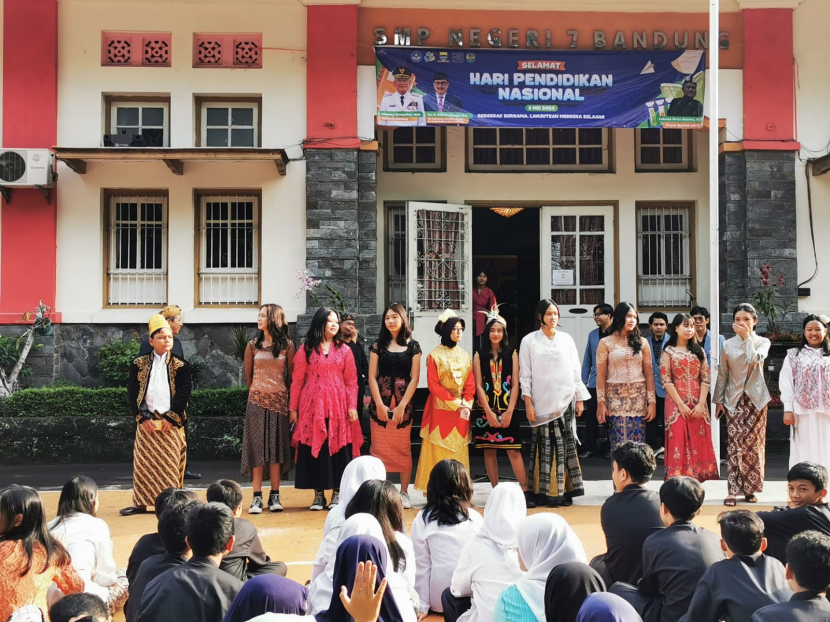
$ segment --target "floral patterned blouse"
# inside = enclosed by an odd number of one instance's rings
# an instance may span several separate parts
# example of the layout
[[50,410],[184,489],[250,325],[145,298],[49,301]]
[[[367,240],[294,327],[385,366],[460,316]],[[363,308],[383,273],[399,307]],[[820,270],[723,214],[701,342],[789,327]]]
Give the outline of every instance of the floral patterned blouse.
[[[693,410],[698,403],[701,385],[709,383],[710,377],[708,365],[705,359],[701,361],[694,353],[685,348],[681,349],[673,346],[665,347],[661,357],[660,373],[664,387],[674,386],[683,402]],[[667,395],[667,402],[672,402],[666,404],[666,427],[672,424],[680,417],[680,412],[674,403]]]

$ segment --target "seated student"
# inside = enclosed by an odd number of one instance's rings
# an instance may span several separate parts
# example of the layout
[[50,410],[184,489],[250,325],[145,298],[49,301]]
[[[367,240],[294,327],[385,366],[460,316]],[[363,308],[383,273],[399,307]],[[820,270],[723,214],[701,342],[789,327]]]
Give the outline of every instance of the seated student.
[[47,611],[47,593],[53,581],[64,594],[84,592],[84,581],[72,565],[70,557],[65,548],[49,532],[41,499],[33,488],[13,484],[0,491],[0,620],[6,621],[17,609],[34,604],[42,611]]
[[137,622],[221,622],[235,597],[244,584],[238,579],[220,569],[221,560],[234,548],[234,518],[232,513],[224,504],[208,503],[193,508],[187,513],[186,539],[192,551],[192,558],[186,563],[168,570],[151,581],[145,589],[139,604]]
[[593,558],[590,565],[600,574],[607,585],[619,581],[635,584],[643,574],[642,557],[642,547],[647,537],[664,528],[661,516],[659,495],[646,487],[657,467],[653,449],[645,443],[627,441],[616,448],[613,455],[612,478],[616,493],[605,501],[601,509],[601,525],[606,538],[607,553]]
[[599,574],[589,566],[581,562],[566,562],[553,568],[547,578],[544,595],[545,622],[573,622],[576,618],[585,599],[592,594],[605,592],[606,586]]
[[766,554],[779,560],[782,564],[787,562],[786,547],[792,537],[804,531],[815,530],[830,536],[830,507],[826,502],[828,475],[826,468],[815,463],[803,462],[792,466],[787,475],[788,485],[789,507],[776,509],[772,511],[758,512],[758,516],[763,520],[768,544]]
[[126,622],[132,622],[137,618],[138,608],[147,585],[157,577],[171,568],[184,564],[193,556],[186,539],[187,516],[191,509],[200,505],[199,501],[190,501],[169,506],[162,514],[158,524],[158,531],[166,550],[165,554],[152,556],[142,563],[133,583],[129,587],[129,598],[124,609]]
[[111,617],[106,603],[100,598],[92,594],[85,593],[83,594],[73,594],[65,597],[56,602],[49,610],[49,618],[51,622],[68,622],[72,621],[79,622],[111,622]]
[[292,580],[280,576],[267,574],[251,578],[247,581],[236,597],[222,622],[247,622],[252,619],[267,613],[276,614],[293,614],[302,616],[306,613],[308,594],[307,588]]
[[584,548],[580,540],[564,518],[556,514],[544,513],[531,516],[521,523],[518,535],[518,550],[520,565],[526,569],[526,574],[514,585],[502,591],[496,603],[493,618],[494,622],[522,622],[526,620],[546,620],[546,606],[545,599],[546,585],[550,572],[561,564],[572,562],[581,562],[586,570],[590,570]]
[[641,618],[634,608],[627,602],[614,594],[606,593],[593,593],[588,596],[582,604],[575,619],[578,622],[642,622]]
[[[158,532],[141,536],[134,546],[128,561],[126,573],[128,582],[131,586],[142,562],[153,555],[163,555],[166,551]],[[198,495],[192,490],[169,488],[160,493],[155,499],[154,508],[156,516],[160,518],[164,511],[170,506],[187,501],[199,501]]]
[[687,612],[698,582],[709,567],[724,558],[717,535],[694,525],[692,521],[699,512],[705,497],[702,485],[691,477],[681,476],[668,479],[660,488],[661,515],[666,528],[655,533],[646,539],[642,549],[643,575],[636,586],[624,583],[616,583],[608,590],[627,600],[640,614],[645,622],[676,622]]
[[690,607],[680,622],[748,622],[755,611],[768,605],[789,600],[792,593],[787,584],[784,566],[777,560],[762,554],[767,546],[763,522],[752,512],[744,509],[721,513],[717,519],[721,529],[721,547],[728,558],[710,566],[697,585]]
[[[117,571],[113,553],[113,544],[107,523],[96,516],[99,506],[97,485],[91,478],[84,476],[76,476],[64,484],[59,498],[57,516],[48,526],[53,536],[61,542],[71,557],[73,566],[84,580],[86,593],[93,594],[106,601],[110,613],[114,613],[122,608],[128,596],[128,585],[126,577]],[[50,596],[50,601],[60,597],[59,592]]]
[[248,520],[241,518],[242,512],[243,491],[239,484],[232,480],[222,479],[208,486],[206,497],[208,502],[216,502],[225,504],[233,512],[235,519],[235,527],[234,534],[235,540],[233,550],[223,559],[220,568],[244,582],[252,577],[264,574],[271,574],[286,576],[287,566],[282,562],[273,562],[263,549],[256,527]]
[[770,605],[759,610],[752,616],[750,622],[830,622],[830,603],[825,595],[830,586],[830,537],[818,531],[807,531],[793,537],[787,547],[786,555],[788,560],[786,568],[786,577],[794,593],[788,602]]
[[527,513],[524,494],[520,486],[514,483],[499,483],[486,502],[482,528],[467,544],[462,550],[449,588],[441,595],[445,622],[488,622],[492,620],[496,602],[502,591],[517,582],[523,575],[518,556],[518,530]]
[[411,534],[417,567],[415,586],[420,600],[419,613],[425,615],[430,611],[442,612],[441,595],[450,585],[462,548],[481,528],[484,519],[472,506],[473,486],[468,472],[464,465],[454,459],[445,459],[438,463],[431,472],[427,487],[427,504],[417,515],[412,525]]

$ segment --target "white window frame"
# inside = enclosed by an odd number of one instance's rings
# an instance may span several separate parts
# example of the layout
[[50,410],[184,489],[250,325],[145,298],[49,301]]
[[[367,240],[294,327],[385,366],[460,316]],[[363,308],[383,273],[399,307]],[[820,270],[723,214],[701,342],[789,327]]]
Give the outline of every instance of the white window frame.
[[[636,208],[636,225],[637,237],[636,242],[637,264],[637,305],[646,308],[688,308],[690,291],[694,295],[693,265],[693,208],[692,204],[674,203],[661,204],[649,203],[637,203]],[[645,236],[653,236],[657,238],[659,268],[660,274],[644,274],[643,244]],[[681,245],[679,256],[682,262],[682,273],[674,274],[667,274],[667,254],[673,249],[669,246],[677,243]],[[643,231],[642,220],[643,215],[657,216],[660,229],[656,231]],[[670,231],[665,230],[665,216],[678,215],[682,217],[681,229]],[[679,235],[679,242],[671,237]]]
[[384,159],[385,171],[401,171],[410,172],[414,171],[441,172],[445,171],[445,150],[444,145],[446,128],[432,126],[435,133],[435,142],[421,143],[417,142],[417,127],[411,127],[413,134],[413,142],[397,143],[398,146],[410,147],[413,151],[413,160],[415,149],[419,146],[435,146],[435,161],[431,163],[405,162],[396,162],[394,158],[394,148],[396,144],[394,140],[394,129],[390,128],[385,131]]
[[[261,276],[260,271],[260,238],[259,233],[260,211],[260,198],[254,194],[225,195],[221,194],[200,194],[199,199],[199,241],[200,249],[198,283],[199,288],[198,297],[198,306],[254,306],[259,304]],[[253,230],[253,243],[252,266],[243,268],[233,267],[207,267],[209,252],[206,232],[208,223],[206,209],[206,205],[213,202],[253,202],[252,220],[233,220],[229,207],[227,220],[215,221],[227,224],[228,238],[228,260],[231,256],[230,231],[234,223],[251,223]],[[254,296],[245,296],[245,288],[256,293]],[[221,287],[227,287],[228,293],[224,296]],[[243,293],[239,296],[241,280]],[[231,289],[238,295],[230,295]]]
[[[119,109],[126,108],[135,108],[139,109],[139,124],[136,128],[140,134],[145,127],[149,129],[162,129],[164,133],[164,139],[162,147],[169,147],[170,138],[169,101],[138,102],[127,102],[117,101],[110,104],[110,133],[115,134],[119,133],[117,121],[117,113]],[[162,108],[164,112],[164,120],[162,126],[151,125],[143,125],[143,108]]]
[[[609,172],[611,168],[610,162],[611,140],[611,134],[608,128],[468,128],[467,141],[467,168],[469,172],[520,171],[574,172]],[[551,150],[550,159],[550,164],[532,165],[525,164],[517,165],[485,164],[474,164],[474,152],[475,148],[519,148],[525,150],[525,162],[527,161],[526,154],[528,150],[547,148]],[[579,157],[579,129],[600,129],[602,133],[602,145],[585,145],[583,147],[602,148],[602,164],[575,164],[559,165],[553,164],[553,148],[572,147],[577,150],[577,161]],[[522,129],[525,133],[524,144],[500,144],[500,129]],[[547,129],[549,133],[549,140],[547,145],[527,145],[526,134],[527,129]],[[476,129],[489,129],[496,130],[496,144],[480,145],[474,145],[474,133]],[[576,139],[575,144],[561,144],[553,142],[553,129],[575,129]]]
[[[216,149],[227,148],[259,148],[259,104],[256,102],[245,102],[233,101],[221,102],[205,101],[201,103],[201,143],[203,147],[216,148]],[[253,146],[238,147],[232,144],[232,129],[253,129]],[[207,133],[208,129],[226,129],[228,134],[228,147],[207,146]],[[232,116],[231,109],[253,109],[253,126],[239,126],[231,124]],[[207,109],[212,108],[226,109],[228,112],[228,125],[216,126],[208,126],[207,121]]]
[[[406,253],[407,239],[407,213],[406,202],[386,202],[384,206],[386,224],[385,273],[385,303],[398,302],[407,307],[407,267],[408,261]],[[398,259],[400,271],[395,271],[394,266],[395,260],[394,253],[396,246],[403,249],[402,254]],[[399,295],[395,296],[393,290],[397,291]]]
[[[167,303],[168,295],[167,273],[168,268],[168,197],[163,194],[140,194],[130,193],[122,194],[115,191],[109,193],[106,207],[108,211],[107,226],[107,238],[108,250],[106,282],[107,289],[106,296],[107,306],[114,307],[141,306],[159,306]],[[118,242],[119,223],[134,223],[136,228],[136,264],[140,262],[142,245],[142,225],[146,223],[156,225],[158,221],[141,219],[141,203],[162,203],[161,268],[117,268],[120,249]],[[117,204],[125,202],[134,202],[138,204],[135,221],[118,221],[117,216]],[[131,296],[130,288],[136,288],[144,292],[149,288],[150,296]],[[157,296],[152,295],[154,290],[163,291],[163,295]],[[126,287],[128,293],[122,294]]]
[[[681,132],[682,137],[682,141],[680,145],[673,143],[662,143],[664,128],[647,128],[653,130],[659,130],[661,139],[659,143],[642,144],[641,139],[641,135],[642,129],[635,129],[635,153],[636,171],[691,171],[691,144],[692,138],[690,130],[674,130]],[[663,163],[663,147],[681,147],[683,156],[681,163]],[[642,163],[642,148],[660,148],[660,163]]]

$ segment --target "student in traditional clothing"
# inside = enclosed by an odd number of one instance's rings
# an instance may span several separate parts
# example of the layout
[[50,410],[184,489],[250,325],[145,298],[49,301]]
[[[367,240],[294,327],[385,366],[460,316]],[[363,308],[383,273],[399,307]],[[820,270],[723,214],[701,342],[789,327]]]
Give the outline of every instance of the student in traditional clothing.
[[483,526],[461,551],[451,584],[441,595],[445,622],[491,622],[497,599],[503,590],[517,582],[523,575],[518,556],[518,531],[527,514],[521,487],[513,483],[501,483],[492,492],[485,505]]
[[623,599],[613,594],[607,593],[593,593],[586,598],[578,612],[575,622],[642,622],[642,619],[633,607]]
[[383,464],[378,458],[371,456],[359,456],[350,462],[344,470],[340,483],[340,495],[341,503],[336,506],[329,512],[324,525],[323,538],[312,566],[311,580],[313,581],[332,564],[336,553],[340,530],[346,519],[346,508],[361,485],[371,479],[386,480],[386,471]]
[[599,423],[610,422],[609,440],[612,453],[619,444],[626,441],[645,442],[645,425],[656,417],[656,397],[653,373],[651,350],[646,339],[641,337],[638,325],[638,312],[632,303],[620,302],[615,309],[610,330],[611,335],[602,339],[597,350],[597,391],[598,401],[597,416]]
[[792,592],[787,583],[784,566],[777,560],[763,554],[767,544],[764,534],[764,524],[754,513],[744,510],[734,510],[720,514],[718,520],[721,530],[721,547],[728,558],[710,566],[698,583],[689,609],[680,622],[719,622],[724,619],[733,622],[748,622],[755,611],[765,606],[789,600]]
[[665,405],[666,391],[663,385],[660,370],[662,352],[669,340],[667,315],[661,312],[656,312],[651,314],[648,321],[651,334],[647,339],[651,353],[651,359],[655,386],[656,402],[656,417],[646,424],[646,442],[655,450],[655,457],[664,453],[666,431],[665,418]]
[[482,348],[474,354],[473,366],[478,402],[481,410],[476,411],[473,427],[473,439],[476,448],[484,450],[484,463],[491,486],[495,487],[499,482],[498,463],[498,450],[505,450],[517,480],[524,492],[528,491],[526,471],[521,452],[521,439],[520,420],[516,411],[519,393],[516,381],[519,377],[519,362],[517,352],[509,347],[506,322],[495,307],[487,315],[488,320],[482,335]]
[[51,535],[48,529],[42,502],[37,492],[33,488],[13,484],[0,491],[0,620],[8,620],[16,610],[28,605],[35,605],[42,611],[47,611],[47,593],[54,582],[64,595],[83,592],[84,581],[72,565],[70,556],[61,543]]
[[791,427],[789,466],[802,462],[813,462],[830,467],[830,337],[827,324],[830,320],[825,316],[810,314],[804,319],[802,342],[799,348],[789,350],[783,364],[779,379],[779,387],[784,408],[784,423]]
[[830,602],[825,595],[830,587],[830,536],[814,531],[808,531],[795,537],[787,546],[787,557],[786,576],[793,594],[788,602],[770,605],[759,610],[752,616],[750,622],[779,622],[785,620],[789,622],[830,622]]
[[404,510],[412,507],[408,492],[412,472],[411,429],[414,411],[412,401],[419,382],[422,351],[418,342],[412,339],[412,334],[405,308],[397,303],[393,303],[384,310],[383,322],[378,339],[370,347],[368,382],[372,397],[371,418],[370,422],[371,436],[370,454],[383,462],[387,472],[400,473],[401,493]]
[[[62,598],[51,606],[49,610],[49,622],[111,622],[111,617],[106,604],[100,597],[85,592],[84,594],[72,594]],[[13,618],[10,622],[15,622]]]
[[[552,299],[543,299],[536,306],[536,320],[539,330],[525,336],[520,346],[520,382],[528,420],[532,430],[530,453],[528,459],[528,479],[534,489],[526,494],[526,498],[542,506],[573,505],[572,497],[584,495],[582,475],[577,453],[575,416],[580,417],[584,409],[584,401],[591,397],[581,380],[581,369],[577,349],[572,337],[557,328],[560,316],[559,306]],[[555,468],[555,487],[550,486]]]
[[469,469],[470,411],[475,394],[475,383],[470,355],[459,346],[466,323],[451,310],[447,310],[439,318],[434,331],[441,336],[441,343],[428,355],[427,370],[429,394],[423,414],[420,434],[422,442],[414,486],[421,491],[426,491],[432,468],[444,458],[456,459]]
[[[597,408],[596,377],[597,373],[596,354],[600,339],[606,336],[611,324],[613,312],[613,307],[605,303],[593,307],[593,317],[597,328],[590,331],[583,357],[582,368],[582,381],[588,389],[592,399],[585,402],[585,437],[584,452],[578,455],[580,459],[587,459],[595,455],[600,455],[598,445],[599,423],[596,418]],[[610,453],[605,458],[610,457]]]
[[420,600],[419,617],[427,615],[429,611],[442,612],[441,595],[450,585],[462,549],[481,529],[484,520],[472,505],[473,486],[468,471],[459,461],[445,458],[432,469],[427,490],[427,504],[417,515],[412,525],[411,534],[417,567],[415,586]]
[[612,479],[616,492],[604,502],[600,512],[601,524],[606,540],[607,552],[591,560],[591,567],[600,573],[607,586],[618,581],[634,584],[643,576],[642,550],[645,539],[664,528],[659,494],[646,488],[657,466],[653,451],[647,444],[628,441],[618,446],[613,454]]
[[546,622],[545,597],[546,585],[550,572],[556,567],[563,563],[578,562],[587,565],[587,557],[581,541],[562,516],[551,513],[541,513],[529,517],[520,524],[518,536],[518,549],[520,564],[526,570],[526,574],[514,585],[502,591],[496,603],[493,618],[493,622]]
[[638,612],[645,622],[677,622],[688,609],[700,578],[711,565],[724,559],[719,540],[715,534],[693,524],[693,518],[699,514],[705,495],[702,485],[691,477],[675,477],[663,483],[660,490],[661,512],[666,529],[658,531],[645,540],[642,552],[644,573],[636,586],[625,583],[615,583],[609,590],[628,601]]
[[717,406],[717,417],[726,416],[728,433],[727,464],[728,495],[723,504],[734,508],[737,502],[736,495],[743,494],[747,503],[758,503],[755,493],[763,490],[764,478],[767,413],[770,396],[763,375],[763,365],[771,345],[769,340],[754,333],[758,320],[756,309],[748,303],[742,303],[735,307],[733,314],[735,336],[726,341],[722,349],[717,381],[712,399]]
[[[129,585],[133,585],[136,576],[143,561],[155,555],[163,555],[167,551],[158,532],[142,535],[135,544],[129,558],[126,573]],[[169,488],[158,494],[154,503],[154,510],[159,522],[165,510],[176,505],[190,501],[199,501],[198,495],[192,490]]]
[[241,475],[252,478],[253,501],[248,511],[252,514],[260,514],[263,510],[262,483],[266,464],[271,484],[267,506],[271,512],[282,512],[279,491],[282,475],[290,472],[294,465],[294,452],[291,446],[291,431],[288,413],[289,407],[289,391],[295,350],[282,307],[275,304],[266,304],[260,308],[257,321],[258,332],[257,337],[249,342],[245,350],[244,361],[244,378],[249,391],[245,417],[242,444]]
[[486,320],[483,313],[488,312],[498,304],[493,290],[487,287],[488,277],[484,270],[480,270],[476,273],[472,299],[473,303],[474,343],[473,351],[477,351],[481,349],[482,336],[485,330]]
[[341,342],[338,314],[332,308],[321,308],[315,313],[303,344],[295,356],[289,412],[290,422],[296,425],[292,441],[297,457],[297,472],[295,478],[295,489],[314,489],[316,495],[309,509],[319,511],[327,507],[324,491],[332,489],[333,493],[327,508],[331,509],[339,503],[339,485],[345,468],[352,459],[359,456],[363,439],[357,409],[357,373],[352,350]]
[[234,518],[232,512],[222,503],[208,503],[191,508],[187,518],[186,537],[193,554],[188,562],[168,570],[151,581],[144,591],[138,609],[137,622],[156,622],[168,620],[178,622],[221,622],[234,599],[244,584],[238,579],[220,569],[221,559],[233,549],[234,539]]
[[223,479],[213,483],[207,489],[206,496],[207,502],[216,502],[225,504],[233,513],[235,518],[234,541],[234,547],[222,560],[220,568],[244,582],[256,576],[267,574],[286,576],[287,568],[285,563],[278,561],[274,561],[266,554],[260,541],[256,527],[249,521],[241,518],[243,494],[241,486],[232,480]]
[[766,554],[777,559],[782,563],[789,561],[786,557],[787,544],[796,535],[805,531],[813,530],[830,535],[830,507],[827,503],[828,472],[822,465],[806,462],[793,466],[787,474],[789,503],[788,507],[776,508],[772,511],[758,512],[758,516],[763,520],[768,544]]
[[129,598],[124,608],[126,622],[134,622],[137,618],[138,610],[144,591],[149,583],[157,577],[168,570],[186,563],[193,555],[186,538],[187,515],[191,510],[200,505],[200,501],[194,500],[172,505],[163,512],[159,521],[159,534],[165,547],[165,552],[146,559],[139,568],[133,581],[129,587]]
[[136,358],[131,365],[128,386],[129,407],[137,422],[134,452],[133,505],[119,512],[125,516],[148,512],[160,492],[168,488],[182,488],[186,461],[186,444],[184,426],[191,389],[191,366],[172,354],[173,334],[166,319],[161,315],[153,315],[149,322],[150,340],[154,349],[152,353]]
[[694,321],[690,315],[681,312],[672,320],[671,337],[661,356],[659,372],[667,397],[665,408],[666,444],[664,456],[666,470],[665,479],[682,475],[689,476],[701,481],[719,479],[719,471],[712,440],[710,418],[706,403],[709,387],[710,375],[703,349],[694,338]]
[[605,592],[606,584],[595,570],[581,562],[568,562],[555,566],[548,575],[544,593],[544,608],[545,616],[540,622],[573,622],[576,618],[584,601],[592,594]]
[[248,622],[266,614],[284,614],[304,616],[307,608],[308,591],[306,587],[292,580],[277,575],[261,575],[248,581],[239,592],[225,616],[223,622]]
[[84,580],[85,586],[84,591],[97,596],[106,602],[110,613],[114,613],[123,607],[128,595],[128,581],[122,570],[118,572],[113,555],[113,544],[107,523],[96,516],[99,507],[98,488],[94,480],[85,476],[77,476],[65,483],[60,495],[56,518],[48,524],[51,534],[60,541],[71,557],[73,566]]

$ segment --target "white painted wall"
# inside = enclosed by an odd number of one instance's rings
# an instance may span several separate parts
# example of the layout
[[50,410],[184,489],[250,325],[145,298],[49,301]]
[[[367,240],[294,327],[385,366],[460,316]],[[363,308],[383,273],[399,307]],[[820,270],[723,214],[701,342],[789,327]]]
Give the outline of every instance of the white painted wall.
[[[447,128],[447,171],[443,173],[411,173],[382,171],[382,157],[378,165],[378,223],[382,223],[384,201],[441,200],[456,204],[471,201],[547,201],[559,203],[570,201],[619,201],[619,244],[618,263],[620,290],[618,294],[620,300],[636,300],[636,253],[632,252],[636,241],[635,202],[640,201],[670,200],[695,202],[694,241],[696,257],[696,296],[700,304],[707,305],[709,300],[708,213],[708,161],[706,155],[708,139],[705,131],[693,132],[697,173],[635,173],[634,130],[614,130],[616,174],[518,173],[465,173],[465,140],[463,128]],[[383,305],[385,280],[384,271],[386,250],[382,238],[378,245],[378,301]]]
[[[718,72],[719,104],[719,117],[726,120],[727,135],[726,140],[731,142],[743,140],[743,69],[723,69]],[[711,99],[707,98],[704,103],[704,113],[705,117],[710,117],[710,105]]]
[[[799,283],[813,275],[815,264],[810,234],[805,165],[801,160],[821,156],[830,152],[830,110],[826,102],[830,99],[830,41],[827,36],[826,26],[830,21],[830,4],[825,0],[805,0],[794,14],[794,53],[796,64],[797,139],[801,142],[802,149],[796,162],[798,259]],[[799,299],[799,310],[805,312],[828,313],[830,309],[830,247],[827,243],[827,235],[830,230],[830,174],[811,179],[813,217],[818,257],[818,273],[815,280],[804,286],[811,288],[811,296]]]
[[[300,157],[306,122],[306,8],[299,3],[219,2],[203,3],[66,0],[59,2],[59,101],[58,134],[60,147],[100,147],[104,125],[103,94],[170,94],[170,147],[192,147],[196,138],[194,95],[260,95],[262,99],[262,147],[287,148],[290,157]],[[169,301],[183,306],[185,322],[253,322],[257,313],[249,309],[194,309],[194,189],[262,189],[261,256],[262,301],[282,304],[291,322],[304,310],[304,300],[293,299],[298,287],[296,271],[305,267],[305,162],[289,162],[287,176],[279,177],[274,163],[185,163],[185,176],[175,176],[161,163],[130,163],[89,164],[87,175],[79,176],[61,164],[58,221],[57,305],[66,322],[146,322],[147,310],[103,309],[104,289],[103,275],[104,241],[102,194],[103,189],[166,188],[169,192]],[[100,67],[101,30],[168,31],[173,33],[172,68],[116,68]],[[192,36],[193,32],[263,32],[264,57],[262,70],[192,69]]]

